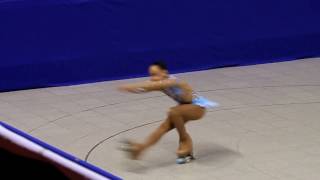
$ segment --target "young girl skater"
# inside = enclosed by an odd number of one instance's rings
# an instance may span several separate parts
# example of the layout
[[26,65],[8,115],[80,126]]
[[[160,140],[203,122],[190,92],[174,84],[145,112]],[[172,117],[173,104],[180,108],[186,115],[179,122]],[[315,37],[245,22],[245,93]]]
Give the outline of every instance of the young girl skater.
[[143,93],[151,91],[161,91],[176,101],[178,105],[169,109],[167,119],[163,121],[161,125],[142,143],[130,142],[132,141],[125,142],[126,146],[123,150],[128,151],[132,159],[138,159],[145,150],[156,143],[163,135],[174,128],[177,130],[179,137],[179,146],[176,152],[178,158],[176,161],[179,165],[191,161],[193,159],[193,152],[192,139],[186,130],[185,125],[188,121],[197,120],[204,116],[207,108],[214,107],[219,105],[195,94],[189,84],[176,78],[176,77],[169,75],[167,67],[163,62],[154,62],[149,68],[150,80],[146,82],[124,85],[119,87],[119,90],[134,93]]

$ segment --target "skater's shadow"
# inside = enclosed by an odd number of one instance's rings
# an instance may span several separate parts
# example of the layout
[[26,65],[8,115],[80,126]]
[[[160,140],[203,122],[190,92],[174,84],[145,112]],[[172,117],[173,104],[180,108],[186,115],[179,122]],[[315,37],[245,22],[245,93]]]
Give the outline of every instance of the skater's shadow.
[[[217,168],[227,166],[231,164],[236,160],[242,156],[241,153],[237,152],[235,149],[231,149],[220,145],[209,142],[205,143],[204,142],[200,143],[193,144],[196,148],[194,153],[196,160],[189,164],[196,167],[197,165],[204,166],[208,166],[212,168]],[[168,168],[176,166],[175,161],[176,155],[172,152],[167,149],[174,149],[177,143],[171,142],[167,142],[165,145],[161,146],[163,149],[156,152],[151,152],[153,156],[147,155],[142,161],[138,161],[132,162],[132,165],[127,165],[127,170],[133,173],[145,173],[152,170],[163,168]],[[157,154],[157,156],[153,155]]]
[[208,143],[204,144],[200,143],[202,144],[196,144],[197,149],[196,150],[195,154],[196,158],[196,163],[203,165],[217,168],[231,164],[236,160],[241,157],[242,157],[242,154],[235,149],[232,149],[218,144]]

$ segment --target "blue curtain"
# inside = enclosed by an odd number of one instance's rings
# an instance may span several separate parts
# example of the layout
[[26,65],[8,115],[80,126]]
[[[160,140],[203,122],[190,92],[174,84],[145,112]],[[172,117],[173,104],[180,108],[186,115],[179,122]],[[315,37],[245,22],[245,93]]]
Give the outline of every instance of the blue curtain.
[[168,64],[172,72],[180,72],[205,69],[228,66],[246,65],[295,59],[320,55],[320,0],[270,0],[266,1],[248,0],[203,0],[199,1],[183,0],[163,0],[159,1],[141,0],[0,0],[0,91],[81,83],[141,76],[145,75],[148,64],[157,59],[164,59]]

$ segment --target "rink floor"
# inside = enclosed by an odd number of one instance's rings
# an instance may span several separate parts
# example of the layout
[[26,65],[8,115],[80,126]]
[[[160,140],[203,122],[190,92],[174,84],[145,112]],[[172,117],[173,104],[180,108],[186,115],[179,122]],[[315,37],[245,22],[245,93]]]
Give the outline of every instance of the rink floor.
[[40,139],[125,179],[131,180],[165,180],[170,179],[183,180],[315,180],[320,178],[320,58],[293,61],[249,66],[226,68],[178,74],[177,76],[189,82],[197,92],[206,97],[219,103],[220,107],[209,110],[204,118],[187,124],[187,128],[193,139],[196,160],[191,163],[183,165],[175,165],[175,153],[178,143],[177,131],[171,131],[155,146],[145,153],[141,161],[133,161],[128,159],[123,152],[117,150],[120,140],[125,139],[142,140],[160,124],[161,120],[165,119],[168,109],[176,104],[172,100],[160,93],[156,92],[145,94],[129,94],[118,92],[115,88],[121,84],[138,81],[146,78],[103,82],[80,85],[39,89],[0,93],[0,120],[16,127]]

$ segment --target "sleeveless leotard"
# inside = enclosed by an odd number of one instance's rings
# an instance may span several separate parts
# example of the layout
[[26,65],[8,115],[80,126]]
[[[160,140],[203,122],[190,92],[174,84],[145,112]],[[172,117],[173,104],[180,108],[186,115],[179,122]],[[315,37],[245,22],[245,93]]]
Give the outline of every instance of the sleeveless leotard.
[[[182,97],[183,91],[179,86],[171,86],[173,87],[165,88],[163,91],[164,93],[176,101],[177,103],[182,104],[191,104],[187,102],[184,102]],[[191,103],[202,107],[205,108],[210,108],[217,107],[219,104],[215,102],[209,100],[201,96],[200,96],[194,92],[192,92],[193,97]],[[170,76],[169,79],[176,79],[178,82],[178,80],[176,77],[172,76]]]

